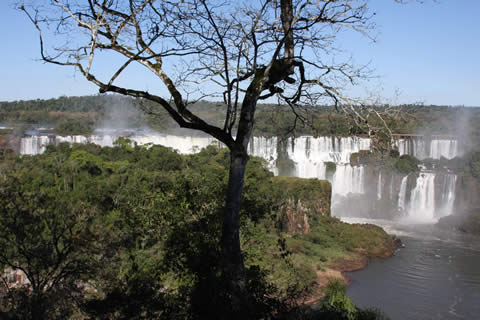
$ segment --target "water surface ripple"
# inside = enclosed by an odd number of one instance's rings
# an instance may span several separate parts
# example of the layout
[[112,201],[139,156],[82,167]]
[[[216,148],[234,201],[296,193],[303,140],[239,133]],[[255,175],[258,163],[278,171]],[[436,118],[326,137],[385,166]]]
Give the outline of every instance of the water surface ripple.
[[399,249],[394,257],[388,259],[372,261],[366,269],[346,275],[353,281],[346,292],[354,302],[362,306],[376,307],[387,313],[392,320],[411,319],[480,319],[480,239],[456,233],[445,232],[436,228],[432,225],[416,225],[408,222],[396,223],[374,220],[351,221],[347,222],[365,222],[374,223],[382,226],[390,233],[399,235],[406,247]]

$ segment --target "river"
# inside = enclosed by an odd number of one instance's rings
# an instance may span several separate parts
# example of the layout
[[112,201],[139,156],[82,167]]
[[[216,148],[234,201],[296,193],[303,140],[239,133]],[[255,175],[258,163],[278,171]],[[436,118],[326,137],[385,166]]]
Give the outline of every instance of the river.
[[348,295],[358,306],[379,308],[393,320],[426,319],[480,319],[480,238],[438,229],[433,224],[417,224],[410,221],[396,222],[377,220],[355,219],[342,219],[348,222],[371,223],[379,225],[391,234],[395,234],[400,237],[405,247],[398,250],[392,258],[371,261],[365,269],[347,274],[351,282],[347,290]]

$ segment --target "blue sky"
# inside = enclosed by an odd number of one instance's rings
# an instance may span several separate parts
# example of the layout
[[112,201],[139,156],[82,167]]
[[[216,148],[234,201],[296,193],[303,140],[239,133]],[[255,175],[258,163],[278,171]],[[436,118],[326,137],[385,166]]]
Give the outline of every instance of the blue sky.
[[[360,64],[369,63],[378,77],[369,81],[366,86],[353,90],[351,95],[362,95],[366,92],[374,91],[384,97],[386,101],[393,103],[417,103],[451,105],[480,106],[480,20],[477,16],[480,12],[480,0],[426,0],[424,4],[412,3],[405,5],[395,4],[393,0],[370,0],[370,9],[376,13],[375,20],[378,26],[376,43],[357,35],[345,35],[340,39],[342,48],[351,54],[354,60]],[[32,25],[22,13],[13,9],[13,0],[0,0],[0,28],[2,36],[2,48],[0,52],[0,101],[55,98],[64,95],[89,95],[97,93],[97,88],[72,69],[43,63],[39,59],[39,47],[37,34]],[[160,84],[148,82],[143,84],[143,88],[152,91],[160,89]],[[138,81],[138,76],[132,75],[132,80]]]

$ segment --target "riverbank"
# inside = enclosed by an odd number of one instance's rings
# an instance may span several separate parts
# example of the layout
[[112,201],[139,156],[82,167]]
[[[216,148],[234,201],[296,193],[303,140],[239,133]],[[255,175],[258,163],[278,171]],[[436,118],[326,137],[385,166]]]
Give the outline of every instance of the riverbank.
[[[371,259],[384,259],[393,256],[395,252],[402,244],[400,240],[388,234],[381,228],[375,225],[369,224],[351,224],[343,222],[336,218],[332,217],[322,217],[311,233],[290,241],[296,245],[288,247],[294,250],[298,250],[299,244],[299,238],[307,239],[311,241],[307,244],[302,244],[309,249],[299,254],[300,258],[311,261],[314,271],[315,279],[313,279],[310,293],[305,297],[304,304],[311,305],[318,303],[324,296],[326,287],[330,281],[338,279],[347,285],[351,282],[345,273],[360,270],[366,267]],[[321,258],[315,260],[315,257]]]
[[375,259],[369,262],[368,267],[345,275],[352,280],[347,290],[347,295],[357,306],[379,308],[393,320],[438,319],[454,320],[459,319],[477,319],[480,311],[480,306],[477,302],[480,285],[480,271],[478,267],[480,262],[480,238],[461,232],[441,229],[432,224],[416,224],[412,222],[396,221],[369,220],[370,223],[378,224],[390,233],[399,235],[405,245],[401,250],[397,250],[393,257],[386,259]]

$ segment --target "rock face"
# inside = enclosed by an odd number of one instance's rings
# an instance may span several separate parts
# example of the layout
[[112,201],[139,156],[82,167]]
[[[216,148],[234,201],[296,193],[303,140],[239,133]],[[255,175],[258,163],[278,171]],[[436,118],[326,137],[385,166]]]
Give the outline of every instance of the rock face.
[[282,230],[292,233],[309,233],[311,228],[315,223],[319,216],[330,216],[331,194],[331,185],[327,180],[305,179],[293,177],[274,177],[272,181],[277,197],[276,201],[278,222]]

